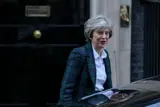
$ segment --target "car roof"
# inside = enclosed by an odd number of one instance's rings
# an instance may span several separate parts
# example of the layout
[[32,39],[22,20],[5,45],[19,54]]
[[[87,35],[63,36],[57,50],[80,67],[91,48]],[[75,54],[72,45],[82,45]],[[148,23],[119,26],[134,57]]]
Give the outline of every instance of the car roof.
[[118,87],[120,88],[118,89],[132,89],[144,91],[151,91],[160,92],[160,75],[159,75],[157,76],[156,76],[144,79],[136,81],[126,85]]
[[[103,105],[107,107],[119,107],[120,104],[123,107],[129,107],[134,104],[137,104],[143,100],[147,101],[147,99],[151,99],[151,97],[158,98],[156,97],[160,95],[160,76],[155,76],[153,77],[147,78],[133,82],[129,84],[122,86],[116,87],[120,90],[124,92],[128,92],[130,90],[132,91],[133,89],[133,93],[131,93],[131,96],[133,97],[131,97],[125,101],[119,101],[112,103],[106,103],[102,105],[103,107]],[[91,96],[94,95],[93,93]]]

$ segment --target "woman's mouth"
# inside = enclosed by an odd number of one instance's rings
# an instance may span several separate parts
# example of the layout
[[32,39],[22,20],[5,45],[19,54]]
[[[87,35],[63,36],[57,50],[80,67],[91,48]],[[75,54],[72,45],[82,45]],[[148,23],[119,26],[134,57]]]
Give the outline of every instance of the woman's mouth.
[[105,44],[107,42],[105,41],[100,41],[101,44]]

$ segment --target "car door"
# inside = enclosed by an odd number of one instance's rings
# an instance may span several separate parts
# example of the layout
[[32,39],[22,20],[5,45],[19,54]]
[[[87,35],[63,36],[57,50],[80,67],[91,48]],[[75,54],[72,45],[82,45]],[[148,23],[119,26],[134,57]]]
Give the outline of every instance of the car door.
[[[80,46],[84,44],[83,28],[83,24],[85,20],[89,17],[89,0],[1,0],[0,3],[0,72],[0,82],[1,86],[0,90],[0,106],[2,105],[7,107],[9,106],[32,107],[43,107],[51,105],[56,104],[58,100],[60,87],[61,82],[65,68],[66,61],[70,51],[75,47]],[[37,30],[41,33],[41,36],[37,37],[33,35],[33,32]],[[47,9],[43,10],[45,6]]]

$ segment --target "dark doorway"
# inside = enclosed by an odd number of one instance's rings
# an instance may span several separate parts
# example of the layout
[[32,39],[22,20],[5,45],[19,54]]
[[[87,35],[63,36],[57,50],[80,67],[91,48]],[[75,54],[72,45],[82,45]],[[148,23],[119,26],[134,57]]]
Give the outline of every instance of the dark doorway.
[[147,2],[147,0],[144,4],[144,10],[145,8],[144,17],[144,77],[149,77],[153,76],[160,75],[160,41],[160,23],[160,3],[154,2]]
[[[43,107],[58,103],[59,91],[62,77],[64,72],[66,61],[69,53],[72,49],[85,43],[83,33],[83,24],[89,17],[89,0],[1,0],[0,3],[0,65],[1,70],[0,79],[1,86],[0,91],[0,107],[18,107]],[[25,17],[25,6],[30,5],[34,6],[45,5],[50,6],[51,12],[49,17]],[[33,38],[33,32],[37,29],[41,31],[42,35],[40,39]]]

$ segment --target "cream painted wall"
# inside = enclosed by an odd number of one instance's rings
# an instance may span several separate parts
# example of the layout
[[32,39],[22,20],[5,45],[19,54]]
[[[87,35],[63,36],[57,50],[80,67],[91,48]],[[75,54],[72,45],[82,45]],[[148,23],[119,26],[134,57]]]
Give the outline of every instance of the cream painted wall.
[[89,0],[91,1],[90,10],[90,17],[95,16],[99,14],[102,14],[110,18],[112,21],[114,25],[113,32],[113,36],[110,40],[106,47],[110,55],[111,63],[112,75],[113,87],[117,87],[121,85],[124,85],[130,83],[130,56],[131,34],[131,26],[130,24],[129,28],[120,28],[120,22],[119,17],[120,5],[122,4],[126,4],[130,6],[131,8],[131,0]]
[[119,34],[120,38],[119,36],[119,42],[120,62],[119,61],[120,65],[119,67],[120,72],[119,81],[120,81],[120,85],[122,85],[130,83],[131,69],[130,71],[131,67],[130,68],[131,64],[130,66],[131,62],[131,7],[132,9],[131,5],[132,7],[131,3],[132,5],[132,0],[119,0],[121,1],[120,4],[123,5],[129,5],[130,11],[130,20],[129,27],[127,28],[121,28],[120,26]]

